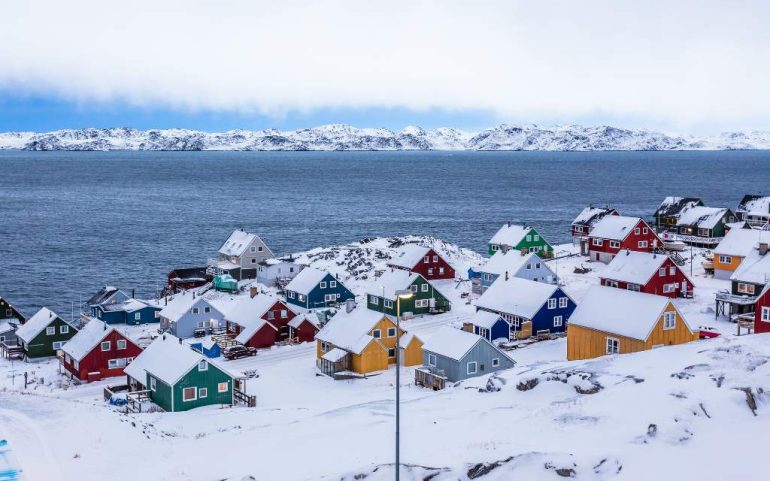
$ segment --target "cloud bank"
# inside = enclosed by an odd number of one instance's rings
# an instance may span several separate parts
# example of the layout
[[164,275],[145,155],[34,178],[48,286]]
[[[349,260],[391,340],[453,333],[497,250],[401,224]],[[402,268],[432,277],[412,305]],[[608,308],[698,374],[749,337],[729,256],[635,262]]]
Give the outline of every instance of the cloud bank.
[[162,106],[182,110],[205,109],[279,116],[291,111],[305,112],[326,108],[390,108],[488,111],[499,118],[568,119],[592,116],[644,118],[682,128],[707,122],[770,128],[770,28],[770,2],[764,1],[497,1],[379,1],[254,1],[134,1],[130,2],[30,0],[0,4],[0,89],[17,94],[49,95],[84,103],[121,101],[138,106]]

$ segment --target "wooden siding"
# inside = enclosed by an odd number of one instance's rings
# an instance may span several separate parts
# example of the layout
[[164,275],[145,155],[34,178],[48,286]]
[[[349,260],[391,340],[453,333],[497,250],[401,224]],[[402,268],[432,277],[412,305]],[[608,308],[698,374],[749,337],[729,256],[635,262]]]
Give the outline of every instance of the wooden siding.
[[351,370],[360,374],[366,374],[372,372],[386,370],[391,362],[388,357],[386,348],[377,341],[373,339],[360,355],[351,355]]
[[[676,312],[676,325],[674,329],[663,329],[663,313],[659,318],[648,339],[644,341],[614,334],[610,332],[600,331],[576,325],[570,325],[568,329],[567,344],[567,360],[589,359],[606,355],[606,343],[607,337],[617,338],[620,343],[620,354],[652,349],[655,346],[684,344],[699,339],[699,331],[690,331],[679,313],[670,302],[664,312]],[[622,313],[618,313],[618,323],[623,323]]]
[[727,263],[720,261],[720,254],[714,251],[713,258],[714,270],[719,270],[733,272],[739,267],[744,257],[738,256],[729,256],[731,261]]
[[[78,363],[77,369],[75,365],[76,360],[67,355],[63,364],[66,370],[81,380],[87,380],[89,373],[99,373],[100,378],[119,376],[123,375],[124,368],[120,367],[109,369],[109,360],[120,359],[125,359],[127,364],[142,352],[142,348],[116,330],[113,330],[91,349]],[[110,349],[106,351],[101,350],[101,344],[106,341],[110,341]],[[126,349],[118,349],[117,343],[120,340],[126,341]]]
[[423,360],[422,351],[423,342],[414,336],[405,349],[403,349],[401,354],[402,358],[402,365],[407,366],[421,365]]
[[[31,358],[37,358],[57,355],[56,351],[53,347],[54,342],[68,341],[79,331],[65,322],[60,317],[54,317],[47,327],[55,326],[55,335],[46,335],[46,329],[44,329],[27,344],[23,344],[26,357]],[[67,326],[69,331],[65,334],[61,333],[61,326]]]
[[[233,404],[233,378],[209,362],[208,367],[205,371],[199,371],[197,365],[194,367],[175,384],[174,389],[174,411],[184,411],[203,406],[220,404],[224,404],[228,405]],[[183,396],[183,389],[189,387],[196,387],[199,393],[200,388],[207,388],[207,394],[206,398],[201,399],[198,395],[194,401],[184,401]],[[228,391],[219,394],[217,387],[220,382],[228,382]]]

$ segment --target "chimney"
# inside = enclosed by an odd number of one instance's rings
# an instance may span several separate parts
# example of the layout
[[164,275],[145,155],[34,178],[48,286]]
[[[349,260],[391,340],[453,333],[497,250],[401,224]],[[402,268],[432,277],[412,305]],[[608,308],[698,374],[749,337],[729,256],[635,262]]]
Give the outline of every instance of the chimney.
[[526,253],[526,249],[522,248],[520,252],[521,256],[525,256],[527,252]]
[[763,242],[760,242],[758,247],[759,253],[760,255],[764,256],[768,251],[769,245],[767,241]]
[[509,279],[509,275],[508,271],[505,271],[505,281],[508,281]]
[[355,306],[355,303],[353,299],[347,299],[346,302],[346,313],[349,313],[354,310]]
[[168,296],[164,297],[164,306],[167,306],[168,304]]
[[182,344],[182,338],[178,338],[178,341],[181,346]]
[[509,220],[507,223],[507,227],[510,227],[511,226],[511,222]]
[[192,298],[195,299],[196,297],[196,293],[193,289],[192,294]]
[[250,298],[253,298],[258,295],[258,288],[255,286],[251,286],[249,290]]
[[162,337],[162,341],[163,339],[165,342],[166,338],[165,332]]
[[131,297],[134,298],[135,298],[135,289],[131,289],[133,290],[130,292],[132,292]]

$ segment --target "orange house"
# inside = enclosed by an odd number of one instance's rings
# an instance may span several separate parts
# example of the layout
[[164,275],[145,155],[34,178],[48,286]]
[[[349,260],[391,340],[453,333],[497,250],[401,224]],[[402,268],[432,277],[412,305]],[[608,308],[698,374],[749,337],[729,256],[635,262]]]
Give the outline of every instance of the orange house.
[[736,271],[741,264],[743,260],[752,250],[757,249],[761,239],[762,231],[751,229],[731,229],[718,245],[713,249],[714,277],[721,279],[729,279],[732,274]]
[[591,288],[570,317],[567,336],[567,360],[589,359],[611,354],[620,354],[642,351],[664,346],[682,344],[699,339],[699,331],[690,326],[670,298],[637,292],[600,286],[596,286]]

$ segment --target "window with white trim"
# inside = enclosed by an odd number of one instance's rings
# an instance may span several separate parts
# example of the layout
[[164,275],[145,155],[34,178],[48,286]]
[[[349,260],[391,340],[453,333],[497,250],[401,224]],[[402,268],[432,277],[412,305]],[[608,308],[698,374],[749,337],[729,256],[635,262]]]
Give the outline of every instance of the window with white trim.
[[413,284],[414,285],[410,285],[409,287],[412,292],[417,293],[418,291],[418,286]]
[[467,374],[475,374],[477,371],[477,363],[476,361],[472,361],[467,363]]
[[293,299],[295,298],[295,293],[292,291],[288,291],[287,296],[288,298]]
[[664,313],[664,321],[663,328],[666,329],[672,329],[676,327],[676,316],[675,312],[671,311],[669,311]]
[[439,256],[435,255],[433,257],[433,262],[436,263],[438,262],[438,257]]
[[639,227],[635,227],[637,228],[634,228],[634,234],[639,235],[641,231]]
[[419,300],[415,300],[415,308],[425,308],[429,307],[429,299],[417,299]]
[[154,317],[155,319],[159,319],[160,317],[160,311],[157,311],[157,309],[154,313]]
[[193,307],[192,309],[192,313],[195,314],[199,314],[199,312],[200,312],[198,307]]
[[222,383],[218,383],[218,391],[219,393],[223,393],[227,392],[229,387],[228,382],[220,382]]
[[424,292],[428,292],[429,290],[429,285],[426,283],[421,285],[421,291]]
[[337,282],[335,281],[329,281],[329,287],[332,288],[336,288],[337,286]]
[[603,239],[597,238],[593,238],[592,241],[592,245],[597,246],[602,246],[603,244]]
[[250,252],[252,253],[256,253],[257,251],[257,250],[256,246],[251,246],[250,248]]
[[648,243],[645,239],[645,241],[639,241],[638,243],[638,247],[641,248],[646,248],[648,247]]
[[554,316],[553,321],[553,326],[556,327],[561,327],[563,324],[563,316],[559,315],[560,316]]
[[606,337],[606,354],[616,354],[620,353],[620,344],[619,339],[611,337]]
[[56,330],[55,326],[51,326],[46,328],[46,335],[54,335],[56,334]]
[[376,329],[372,331],[372,337],[375,339],[380,339],[381,337],[381,331],[380,329]]
[[566,297],[560,297],[559,300],[559,307],[562,308],[566,308],[568,305],[568,298]]
[[722,263],[727,264],[731,264],[732,262],[732,257],[727,255],[720,255],[719,258],[719,262]]
[[195,401],[197,398],[197,388],[195,387],[188,387],[183,389],[183,400],[184,402]]
[[423,261],[423,262],[427,264],[427,263],[431,262],[429,260],[429,256],[424,256]]
[[288,311],[285,309],[281,309],[280,313],[280,317],[283,319],[287,318],[288,316]]
[[61,325],[59,329],[60,334],[68,334],[69,332],[69,326],[67,325]]
[[319,286],[321,289],[325,289],[327,287],[327,283],[325,281],[321,281],[319,284]]
[[155,392],[157,387],[156,380],[154,377],[150,377],[150,390]]
[[118,350],[122,350],[126,349],[127,345],[127,341],[124,339],[120,339],[116,341],[116,346]]
[[207,371],[208,369],[208,362],[204,360],[201,360],[198,364],[198,371]]
[[755,286],[752,284],[745,283],[741,283],[739,282],[737,286],[737,291],[740,293],[745,294],[749,294],[753,295],[755,292]]
[[393,302],[392,300],[384,299],[383,302],[383,306],[386,308],[393,308]]
[[433,275],[434,270],[433,268],[429,268],[427,272],[429,276]]
[[204,313],[210,313],[211,311],[211,307],[207,306],[204,306]]
[[198,389],[198,397],[199,399],[203,399],[207,397],[207,388],[203,387],[202,387]]
[[616,240],[611,240],[609,244],[611,248],[620,248],[620,242]]
[[676,274],[676,267],[674,266],[670,266],[669,269],[669,275],[673,275],[672,276]]
[[112,369],[123,368],[125,367],[127,363],[125,358],[118,358],[116,359],[112,359],[108,360],[108,369]]
[[659,267],[659,276],[661,277],[665,277],[666,275],[666,271],[665,267],[661,267],[660,269]]
[[492,361],[492,367],[498,367],[500,364],[500,359],[498,358],[493,358]]
[[557,299],[555,298],[550,298],[552,299],[548,299],[548,303],[547,308],[550,309],[555,309],[557,306]]
[[761,308],[761,313],[760,320],[764,322],[770,322],[770,307],[766,306]]
[[663,285],[663,292],[666,293],[671,293],[676,291],[677,285],[676,283],[669,283]]
[[103,341],[105,342],[101,342],[101,351],[109,351],[111,348],[111,342],[109,341]]
[[444,274],[445,270],[444,267],[439,267],[439,274]]
[[62,348],[66,343],[66,341],[58,341],[52,343],[52,346],[54,350],[58,350]]
[[396,337],[396,328],[394,327],[392,327],[387,329],[387,337],[392,338],[392,337]]
[[395,358],[396,356],[396,349],[394,348],[389,348],[388,351],[388,358]]
[[436,356],[433,354],[428,354],[428,365],[431,366],[436,366]]

